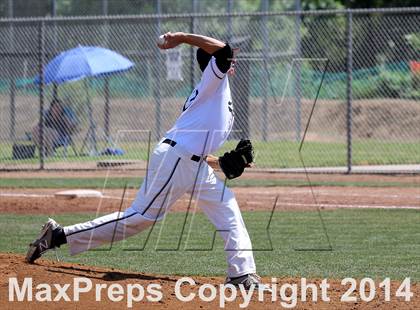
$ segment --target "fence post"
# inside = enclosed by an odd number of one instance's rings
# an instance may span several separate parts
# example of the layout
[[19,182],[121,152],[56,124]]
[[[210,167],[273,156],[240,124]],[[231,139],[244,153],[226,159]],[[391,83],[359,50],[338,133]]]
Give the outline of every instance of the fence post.
[[228,42],[232,42],[233,36],[233,27],[232,14],[231,16],[233,9],[233,0],[228,0],[227,3],[227,13],[229,14],[227,18],[228,18],[227,25]]
[[[299,142],[301,138],[301,77],[302,73],[301,64],[301,60],[299,59],[296,62],[296,71],[294,75],[294,91],[296,110],[296,141]],[[296,42],[295,55],[299,58],[301,58],[301,35],[300,31],[301,23],[301,13],[295,15],[295,38]],[[301,12],[301,0],[295,0],[295,10]]]
[[[9,83],[10,89],[10,127],[9,138],[14,144],[16,140],[16,84],[14,76],[14,73],[11,72]],[[10,72],[11,71],[11,68],[9,67]],[[10,62],[9,66],[11,66]]]
[[[106,139],[106,143],[110,143],[108,142],[111,141],[110,130],[110,116],[111,112],[110,101],[110,77],[105,75],[104,80],[104,85],[103,89],[104,95],[104,137]],[[109,47],[109,25],[108,20],[104,20],[102,27],[103,40],[103,44],[107,47]],[[109,5],[108,0],[101,0],[101,14],[104,16],[108,16],[109,10]]]
[[111,115],[110,108],[110,89],[109,85],[110,83],[109,78],[107,75],[104,80],[104,95],[105,99],[104,114],[104,131],[107,144],[110,140],[110,113]]
[[[263,53],[264,75],[263,87],[262,112],[262,120],[261,118],[263,128],[262,129],[262,135],[263,141],[267,141],[268,129],[269,120],[268,111],[268,86],[267,81],[269,81],[269,75],[267,62],[269,46],[268,18],[267,14],[262,15],[263,29]],[[269,9],[269,4],[268,0],[263,0],[262,5],[262,10],[267,13]],[[271,94],[274,96],[276,94]]]
[[[194,49],[191,45],[190,50],[190,86],[191,90],[190,91],[192,92],[195,86],[195,60]],[[190,32],[195,34],[196,30],[196,17],[192,16],[190,20]],[[197,0],[193,0],[192,3],[192,10],[193,14],[197,12],[198,10],[198,2]]]
[[101,14],[105,16],[109,15],[108,14],[109,6],[108,0],[102,0],[101,3]]
[[39,144],[40,144],[39,150],[40,156],[40,170],[44,169],[45,146],[44,135],[44,68],[45,46],[45,22],[41,21],[38,26],[38,61],[39,83],[39,101],[40,105],[39,114],[39,128],[40,140]]
[[[153,95],[156,102],[155,113],[155,136],[157,140],[160,139],[161,135],[160,130],[161,132],[161,92],[160,85],[161,78],[160,69],[156,69],[152,71],[154,72]],[[161,0],[156,0],[156,12],[157,16],[156,23],[156,34],[155,39],[161,34]],[[156,59],[156,63],[158,64],[157,68],[160,68],[161,60],[161,55],[159,49],[154,49],[156,50],[155,55]]]
[[350,174],[352,169],[352,98],[352,94],[353,54],[353,31],[352,27],[353,25],[353,21],[352,10],[347,10],[346,19],[346,64],[347,86],[346,98],[347,108],[346,114],[347,128],[347,173]]
[[56,4],[56,0],[51,0],[51,16],[54,16],[52,17],[56,16],[56,12],[57,8]]
[[[10,22],[8,41],[8,45],[10,50],[8,61],[8,72],[10,79],[9,78],[10,94],[10,125],[9,138],[14,144],[16,140],[16,103],[15,99],[16,93],[16,89],[15,74],[13,70],[14,68],[13,54],[14,52],[14,29],[13,22]],[[8,0],[8,17],[12,19],[14,15],[13,8],[13,0]]]

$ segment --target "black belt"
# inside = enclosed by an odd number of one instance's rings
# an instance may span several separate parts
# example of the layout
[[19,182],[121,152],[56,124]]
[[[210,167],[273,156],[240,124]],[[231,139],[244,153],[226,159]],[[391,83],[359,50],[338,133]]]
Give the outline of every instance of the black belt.
[[[174,141],[169,139],[165,139],[162,143],[168,144],[172,147],[173,147],[178,143]],[[192,157],[190,158],[192,161],[199,162],[201,158],[200,156],[196,155],[192,155]]]

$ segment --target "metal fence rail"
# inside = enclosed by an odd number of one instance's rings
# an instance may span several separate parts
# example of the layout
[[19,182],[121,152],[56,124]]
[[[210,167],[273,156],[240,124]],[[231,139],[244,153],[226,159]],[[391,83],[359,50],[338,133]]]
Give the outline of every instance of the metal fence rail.
[[[420,8],[406,9],[242,13],[222,14],[194,14],[6,19],[0,19],[0,170],[23,169],[95,169],[99,166],[118,164],[130,169],[145,168],[149,141],[154,144],[177,118],[187,97],[201,76],[195,61],[195,50],[185,45],[174,51],[162,52],[156,47],[156,37],[168,30],[200,33],[223,39],[240,48],[236,74],[231,80],[236,118],[235,131],[230,138],[250,137],[255,141],[257,152],[257,166],[261,168],[301,168],[298,151],[322,76],[324,80],[302,150],[302,155],[307,167],[332,167],[345,166],[349,172],[353,165],[420,165]],[[135,67],[126,72],[53,86],[34,83],[34,78],[55,55],[80,45],[105,47],[117,51],[135,63]],[[69,139],[64,142],[57,138],[57,128],[69,127]],[[61,101],[61,108],[56,117],[52,115],[51,106],[54,96]],[[46,125],[46,118],[59,119],[60,126]],[[39,127],[41,118],[45,131],[41,142]],[[234,145],[232,141],[227,143],[226,149]],[[38,151],[42,144],[44,153]]]

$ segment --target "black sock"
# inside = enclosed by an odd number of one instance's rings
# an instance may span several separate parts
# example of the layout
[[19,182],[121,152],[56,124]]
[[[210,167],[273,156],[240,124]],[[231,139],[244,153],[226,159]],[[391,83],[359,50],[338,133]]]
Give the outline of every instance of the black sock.
[[68,243],[67,242],[66,236],[63,229],[64,228],[59,227],[54,230],[53,229],[52,243],[52,247],[60,247],[60,245]]

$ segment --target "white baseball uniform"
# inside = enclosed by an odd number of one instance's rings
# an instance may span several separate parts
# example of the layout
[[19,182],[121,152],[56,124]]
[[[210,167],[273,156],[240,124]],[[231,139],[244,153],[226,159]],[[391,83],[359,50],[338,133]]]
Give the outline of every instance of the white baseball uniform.
[[123,212],[116,212],[87,222],[65,227],[64,230],[72,255],[97,247],[103,244],[124,239],[148,228],[156,221],[162,220],[165,214],[173,203],[185,193],[192,193],[193,197],[223,238],[228,265],[227,274],[230,278],[256,272],[251,242],[234,195],[215,174],[212,168],[203,160],[203,156],[215,151],[224,143],[232,128],[234,117],[228,78],[226,74],[219,70],[215,58],[211,57],[199,83],[185,103],[181,114],[174,125],[156,147],[153,152],[149,165],[147,190],[144,181],[131,206]]

